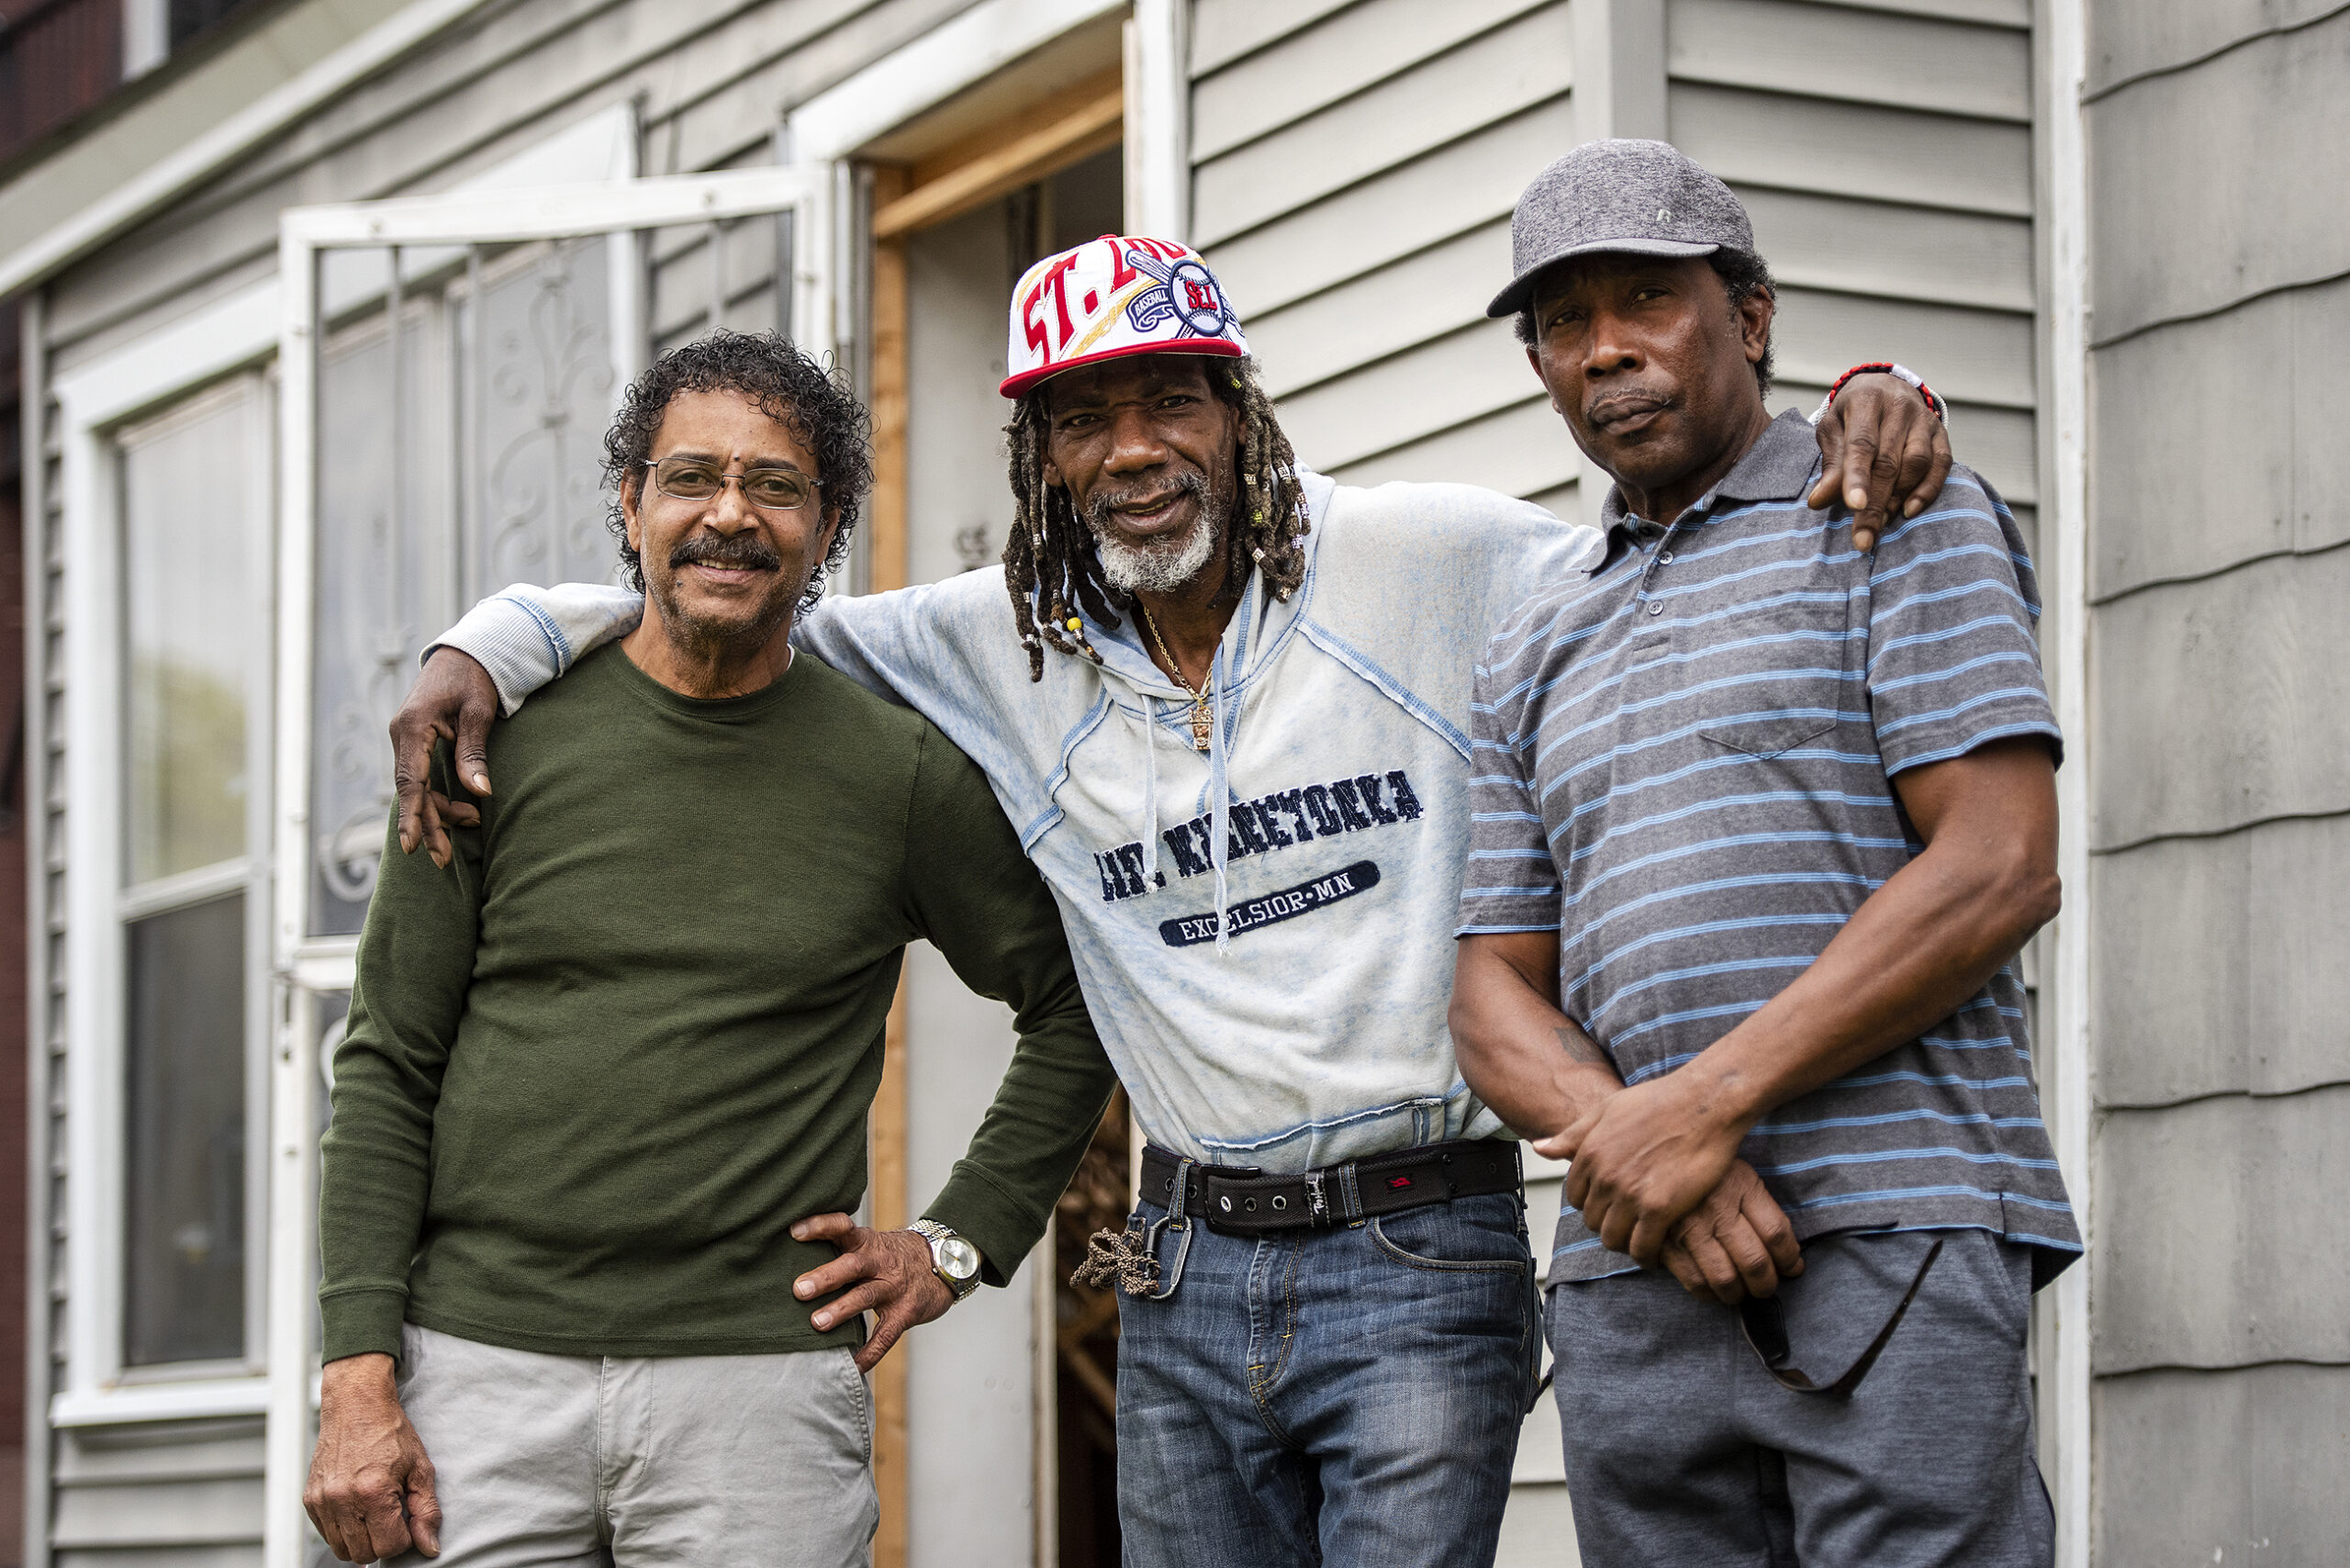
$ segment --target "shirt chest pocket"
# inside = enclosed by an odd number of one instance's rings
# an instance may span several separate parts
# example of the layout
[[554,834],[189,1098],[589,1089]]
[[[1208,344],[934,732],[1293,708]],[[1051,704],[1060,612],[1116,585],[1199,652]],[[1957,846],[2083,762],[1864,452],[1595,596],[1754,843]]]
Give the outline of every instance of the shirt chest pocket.
[[1713,693],[1693,729],[1700,757],[1740,757],[1793,767],[1806,760],[1874,753],[1865,684],[1865,641],[1858,636],[1814,635],[1808,631],[1794,639],[1772,639],[1726,689]]
[[1820,563],[1799,591],[1776,593],[1749,614],[1733,614],[1707,628],[1702,648],[1682,648],[1684,678],[1675,683],[1684,708],[1682,756],[1691,763],[1752,761],[1776,765],[1774,771],[1804,773],[1807,761],[1829,766],[1874,753],[1866,683],[1868,599],[1864,589],[1855,594],[1841,563]]

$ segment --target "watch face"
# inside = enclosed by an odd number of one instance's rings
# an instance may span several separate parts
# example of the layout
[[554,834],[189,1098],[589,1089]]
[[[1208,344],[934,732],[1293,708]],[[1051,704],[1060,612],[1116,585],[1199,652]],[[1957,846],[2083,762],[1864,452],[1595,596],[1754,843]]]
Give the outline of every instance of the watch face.
[[940,1271],[957,1281],[969,1280],[978,1274],[980,1264],[979,1253],[974,1245],[961,1237],[952,1237],[937,1243],[934,1249],[935,1258]]

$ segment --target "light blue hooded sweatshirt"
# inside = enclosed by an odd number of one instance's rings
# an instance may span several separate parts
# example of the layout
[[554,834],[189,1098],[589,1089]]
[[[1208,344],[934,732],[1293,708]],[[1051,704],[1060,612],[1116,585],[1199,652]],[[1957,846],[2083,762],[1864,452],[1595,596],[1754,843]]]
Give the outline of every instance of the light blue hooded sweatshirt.
[[[1495,1136],[1502,1124],[1460,1081],[1448,1029],[1459,892],[1467,847],[1472,667],[1496,620],[1537,586],[1596,564],[1602,539],[1535,506],[1468,486],[1393,484],[1365,490],[1300,474],[1312,516],[1302,588],[1284,604],[1254,574],[1215,655],[1212,749],[1192,749],[1189,696],[1151,661],[1136,618],[1086,631],[1102,663],[1046,650],[1043,681],[1032,684],[999,566],[904,591],[828,599],[795,625],[794,644],[881,694],[919,710],[978,763],[1058,902],[1100,1035],[1150,1141],[1194,1159],[1290,1172],[1440,1139]],[[642,600],[615,588],[511,588],[476,607],[443,641],[480,660],[509,711],[588,649],[635,626]]]

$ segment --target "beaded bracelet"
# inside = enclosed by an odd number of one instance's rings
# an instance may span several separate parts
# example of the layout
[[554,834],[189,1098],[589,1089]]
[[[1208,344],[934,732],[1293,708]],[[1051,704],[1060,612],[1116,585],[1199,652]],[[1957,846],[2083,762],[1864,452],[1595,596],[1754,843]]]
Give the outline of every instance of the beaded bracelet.
[[1948,426],[1947,405],[1917,374],[1896,363],[1871,363],[1853,366],[1838,377],[1818,408],[1810,417],[1810,422],[1817,424],[1825,414],[1845,385],[1857,375],[1874,373],[1888,374],[1918,389],[1933,413]]

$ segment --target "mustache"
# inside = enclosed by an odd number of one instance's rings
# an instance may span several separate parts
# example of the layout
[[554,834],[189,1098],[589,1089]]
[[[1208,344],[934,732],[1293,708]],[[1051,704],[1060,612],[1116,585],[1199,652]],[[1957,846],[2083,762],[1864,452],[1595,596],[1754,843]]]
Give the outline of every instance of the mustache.
[[1666,392],[1638,386],[1615,386],[1584,400],[1583,412],[1586,420],[1595,424],[1651,409],[1672,407],[1673,400]]
[[1136,501],[1166,497],[1169,490],[1190,495],[1204,509],[1212,499],[1212,489],[1205,476],[1196,472],[1183,472],[1160,484],[1118,491],[1098,491],[1088,499],[1086,510],[1088,521],[1096,532],[1107,526],[1116,508]]
[[782,564],[779,554],[763,540],[750,533],[732,536],[699,535],[682,542],[669,554],[668,566],[674,569],[695,563],[733,569],[779,570]]

